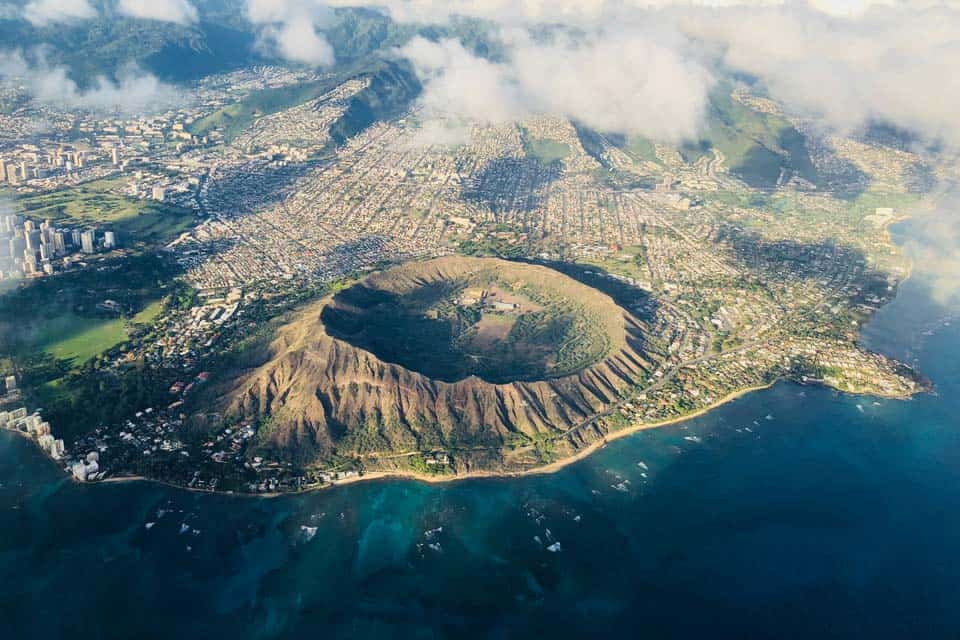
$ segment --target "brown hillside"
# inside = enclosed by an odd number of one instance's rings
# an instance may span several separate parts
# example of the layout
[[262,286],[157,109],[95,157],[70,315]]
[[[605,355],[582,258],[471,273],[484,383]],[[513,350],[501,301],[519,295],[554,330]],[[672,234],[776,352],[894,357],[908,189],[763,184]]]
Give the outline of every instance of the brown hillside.
[[[484,465],[501,466],[502,447],[559,434],[603,411],[627,387],[638,383],[651,366],[639,350],[640,323],[604,294],[550,269],[490,259],[449,257],[404,265],[373,276],[343,292],[312,305],[279,331],[269,348],[269,360],[232,382],[223,397],[224,411],[243,420],[260,419],[264,425],[257,437],[258,450],[303,464],[319,463],[335,455],[379,458],[401,452],[485,450],[494,454]],[[483,313],[500,321],[548,328],[538,333],[513,330],[510,345],[533,352],[525,340],[540,340],[537,353],[548,354],[535,364],[548,374],[568,366],[561,358],[594,357],[582,369],[565,375],[491,383],[474,374],[446,381],[429,377],[416,369],[430,370],[430,359],[449,356],[444,345],[407,354],[406,343],[416,348],[420,323],[448,331],[435,317],[451,317],[456,329]],[[500,313],[503,299],[526,300],[519,293],[513,297],[473,302],[484,284],[488,291],[513,290],[538,298],[524,319],[523,304],[514,312]],[[399,353],[407,366],[382,359],[359,343]],[[395,329],[395,335],[363,337],[368,324]],[[551,330],[563,339],[563,346],[542,343]],[[462,335],[470,336],[477,326],[467,326]],[[433,294],[441,286],[446,297]],[[500,378],[510,372],[495,371]],[[469,345],[485,344],[474,339]]]

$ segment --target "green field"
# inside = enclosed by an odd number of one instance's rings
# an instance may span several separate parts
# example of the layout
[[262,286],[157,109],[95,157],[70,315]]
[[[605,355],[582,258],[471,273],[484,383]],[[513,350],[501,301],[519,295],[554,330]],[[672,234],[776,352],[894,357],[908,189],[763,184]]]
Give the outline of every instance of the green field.
[[524,137],[524,146],[525,152],[528,157],[536,158],[540,162],[546,165],[562,161],[571,155],[571,148],[566,144],[552,139],[530,138]]
[[162,311],[164,306],[163,300],[155,300],[147,305],[144,309],[135,315],[130,321],[134,324],[151,324],[159,315]]
[[[74,368],[128,339],[128,330],[136,326],[152,324],[162,311],[165,297],[172,294],[172,282],[177,272],[177,265],[163,256],[144,254],[104,260],[89,268],[28,282],[0,296],[0,355],[11,355],[23,358],[46,353]],[[103,310],[103,303],[109,300],[120,310],[115,313]]]
[[850,208],[854,216],[858,219],[874,213],[877,207],[891,207],[901,214],[917,206],[922,200],[920,195],[913,193],[894,193],[867,191],[856,197],[851,203]]
[[640,245],[625,246],[617,253],[600,257],[583,258],[578,261],[580,264],[591,265],[598,267],[609,273],[641,280],[647,279],[649,275],[646,266],[646,255],[644,247]]
[[99,225],[106,226],[120,234],[120,242],[128,244],[140,243],[155,244],[168,242],[190,227],[194,220],[193,213],[186,209],[150,200],[139,200],[110,192],[123,187],[127,178],[114,178],[85,184],[69,189],[21,197],[16,200],[25,215],[34,219],[49,219],[56,225],[90,226]]
[[[66,311],[56,316],[45,318],[40,330],[34,335],[30,344],[30,348],[48,353],[57,359],[67,361],[73,366],[78,366],[128,339],[127,322],[124,318],[101,318],[80,316],[71,311]],[[128,320],[133,324],[147,325],[153,322],[163,309],[163,300],[155,300]]]
[[120,318],[109,319],[87,318],[69,312],[48,320],[34,345],[35,348],[47,352],[59,360],[69,361],[72,365],[77,366],[117,345],[126,340],[127,336],[124,320]]

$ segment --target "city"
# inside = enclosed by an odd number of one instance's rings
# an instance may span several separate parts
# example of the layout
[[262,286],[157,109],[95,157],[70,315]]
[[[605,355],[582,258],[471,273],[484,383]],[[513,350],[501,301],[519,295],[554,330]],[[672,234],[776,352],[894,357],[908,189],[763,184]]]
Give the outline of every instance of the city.
[[[756,192],[732,174],[720,149],[688,161],[675,149],[659,144],[636,149],[583,135],[568,119],[540,116],[511,125],[472,125],[465,145],[432,144],[422,136],[430,128],[416,108],[394,121],[376,123],[337,147],[327,131],[345,112],[345,101],[370,87],[369,80],[352,78],[308,102],[262,116],[230,140],[216,125],[201,137],[189,131],[225,104],[216,87],[236,80],[216,78],[197,87],[189,109],[137,121],[99,120],[91,114],[78,126],[90,149],[61,141],[12,149],[5,158],[9,183],[23,193],[43,193],[107,182],[107,192],[132,200],[160,202],[190,213],[196,222],[152,245],[171,257],[196,300],[186,308],[161,314],[146,334],[125,346],[100,368],[117,373],[134,361],[159,371],[169,393],[160,406],[141,406],[120,424],[104,424],[69,445],[72,456],[98,455],[97,473],[76,476],[159,475],[190,487],[216,489],[229,477],[235,488],[257,492],[304,489],[396,466],[409,452],[371,455],[342,452],[335,464],[296,468],[287,460],[251,454],[258,424],[223,424],[211,439],[186,437],[194,413],[193,390],[211,375],[206,370],[252,326],[290,306],[298,291],[324,291],[387,265],[463,252],[518,258],[567,269],[568,264],[643,319],[647,382],[574,429],[558,429],[547,452],[540,443],[513,444],[496,465],[513,470],[553,463],[620,430],[675,420],[782,377],[893,397],[910,395],[925,386],[898,364],[856,347],[857,327],[894,293],[909,269],[903,257],[890,251],[885,229],[902,215],[897,205],[918,205],[908,169],[925,161],[907,152],[835,139],[822,141],[823,163],[851,162],[878,184],[851,206],[843,199],[783,170],[772,192]],[[118,250],[117,233],[104,227],[67,227],[13,213],[4,217],[6,277],[37,276],[83,266],[91,254]],[[305,79],[265,67],[242,76],[252,91]],[[459,453],[453,449],[428,451],[446,462],[429,466],[431,473],[456,473]],[[741,87],[732,100],[783,117],[775,104],[758,99]],[[762,201],[775,215],[757,210],[750,200]],[[123,245],[138,245],[136,235],[122,238]]]
[[960,4],[949,0],[0,0],[0,629],[14,639],[397,639],[736,638],[883,640],[957,638],[960,594],[960,199]]

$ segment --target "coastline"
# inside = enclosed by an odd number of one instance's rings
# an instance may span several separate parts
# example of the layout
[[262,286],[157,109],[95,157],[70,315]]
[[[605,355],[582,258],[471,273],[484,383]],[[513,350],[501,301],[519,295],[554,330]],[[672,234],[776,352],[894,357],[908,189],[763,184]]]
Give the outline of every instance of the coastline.
[[25,432],[18,429],[8,428],[0,428],[1,432],[15,434],[20,437],[29,442],[42,454],[42,457],[62,471],[66,472],[63,464],[64,460],[62,459],[55,458],[47,451],[42,448],[35,437],[30,433]]
[[637,424],[611,432],[570,456],[542,466],[520,471],[474,471],[456,474],[440,475],[423,474],[413,471],[374,471],[340,481],[299,491],[263,493],[247,493],[210,490],[187,487],[166,481],[137,475],[111,477],[88,484],[136,482],[149,482],[193,492],[257,498],[274,498],[328,490],[361,482],[390,479],[407,479],[432,484],[450,483],[475,479],[512,478],[552,474],[588,457],[611,442],[643,431],[681,423],[701,416],[750,393],[771,388],[782,379],[778,378],[768,384],[752,386],[732,392],[712,403],[690,413],[657,422]]
[[[472,471],[463,473],[439,475],[425,474],[410,470],[374,471],[328,484],[310,487],[299,491],[249,493],[204,489],[184,486],[165,480],[138,475],[115,476],[87,483],[80,482],[70,474],[66,474],[71,481],[81,484],[140,482],[150,482],[176,489],[199,493],[256,498],[273,498],[311,493],[367,481],[391,479],[404,479],[433,484],[438,484],[488,478],[517,478],[555,473],[588,457],[611,442],[643,431],[680,423],[700,417],[747,394],[771,388],[785,377],[778,377],[769,383],[738,389],[705,406],[683,415],[656,422],[636,424],[608,433],[569,456],[545,465],[519,471]],[[904,246],[894,241],[889,229],[894,225],[929,215],[936,210],[937,198],[942,195],[943,190],[934,197],[925,198],[907,214],[894,217],[883,224],[882,232],[886,241],[902,251]],[[796,381],[799,385],[812,383],[848,395],[867,395],[905,400],[910,397],[890,396],[837,389],[817,380],[811,380],[807,383]],[[901,285],[914,276],[915,261],[909,256],[905,256],[907,264],[906,275],[896,284],[897,294]],[[55,463],[61,462],[44,453],[46,458]],[[35,440],[27,434],[21,434],[36,444]],[[931,388],[923,391],[933,392]]]
[[[771,388],[779,382],[790,378],[779,377],[766,384],[756,385],[736,390],[707,405],[686,414],[655,422],[632,425],[606,434],[569,456],[545,465],[517,471],[493,471],[487,470],[441,475],[425,474],[410,470],[373,471],[325,485],[314,486],[298,491],[251,493],[205,489],[185,486],[161,479],[138,475],[120,475],[88,482],[80,482],[70,474],[65,474],[73,483],[93,485],[104,483],[148,482],[176,489],[198,493],[253,498],[275,498],[324,491],[361,482],[391,479],[413,480],[430,484],[449,483],[476,479],[517,478],[555,473],[588,457],[611,442],[621,439],[642,431],[659,428],[681,423],[703,416],[720,407],[751,393]],[[798,384],[812,384],[847,395],[881,397],[904,400],[908,397],[863,393],[840,390],[815,380],[806,383],[793,381]],[[46,455],[51,462],[60,462]]]

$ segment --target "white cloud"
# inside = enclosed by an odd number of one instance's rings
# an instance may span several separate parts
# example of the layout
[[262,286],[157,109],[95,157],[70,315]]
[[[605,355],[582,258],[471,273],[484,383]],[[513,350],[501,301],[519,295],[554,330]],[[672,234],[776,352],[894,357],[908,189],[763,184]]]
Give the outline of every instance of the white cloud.
[[47,65],[42,57],[31,65],[20,51],[0,52],[0,78],[19,78],[32,97],[39,102],[62,108],[131,113],[158,112],[183,101],[180,92],[174,87],[164,83],[135,65],[128,65],[120,69],[115,81],[103,76],[96,78],[89,87],[82,89],[69,77],[65,68]]
[[328,66],[336,62],[332,47],[323,35],[317,31],[314,25],[310,21],[292,20],[278,25],[267,26],[264,31],[264,37],[273,45],[280,56],[288,60],[318,66]]
[[120,0],[118,6],[119,12],[130,17],[182,24],[191,24],[196,22],[198,18],[197,9],[187,0]]
[[614,3],[603,0],[328,0],[331,6],[354,6],[361,5],[383,7],[397,22],[437,24],[446,22],[453,16],[466,16],[490,20],[503,24],[529,23],[533,22],[569,24],[595,18],[607,12]]
[[[774,97],[843,131],[879,118],[960,147],[960,119],[955,115],[960,89],[960,0],[246,0],[248,18],[260,28],[260,46],[288,60],[319,66],[333,64],[335,55],[323,31],[332,23],[332,6],[383,6],[396,20],[439,23],[456,14],[483,18],[501,26],[507,42],[507,62],[490,63],[448,43],[432,44],[443,65],[429,72],[424,69],[429,46],[412,44],[406,48],[429,87],[423,100],[432,108],[498,119],[546,109],[576,117],[599,128],[631,130],[668,138],[690,135],[698,126],[713,66],[704,53],[710,51],[725,67],[746,71],[760,78]],[[90,0],[30,0],[22,15],[37,25],[96,16]],[[184,23],[197,17],[191,0],[119,0],[121,12]],[[531,43],[528,38],[513,36],[536,22],[575,28],[585,35],[580,42]],[[678,31],[690,39],[676,38]]]
[[471,123],[462,120],[450,118],[435,118],[423,121],[407,144],[409,148],[414,149],[433,145],[447,147],[454,147],[470,142]]
[[487,122],[497,122],[521,118],[526,112],[518,87],[507,66],[491,62],[473,55],[457,41],[448,39],[436,43],[417,36],[401,50],[401,54],[410,60],[425,87],[422,104],[433,115],[450,115]]
[[955,188],[946,193],[936,207],[926,215],[917,216],[911,223],[911,231],[906,239],[905,246],[916,267],[914,276],[929,289],[930,296],[935,302],[960,310],[960,249],[960,195]]
[[817,116],[836,129],[851,130],[873,119],[885,120],[960,147],[960,121],[955,112],[960,99],[960,19],[960,12],[946,7],[912,10],[875,6],[855,19],[839,19],[806,8],[740,9],[703,15],[687,12],[681,19],[686,30],[720,46],[727,65],[759,76],[774,95],[789,106]]
[[738,7],[762,8],[767,7],[806,7],[834,16],[857,17],[876,7],[918,8],[936,6],[959,6],[957,0],[327,0],[331,6],[372,6],[384,8],[395,21],[430,24],[445,23],[453,16],[465,16],[489,20],[504,24],[548,23],[552,24],[581,25],[613,24],[616,19],[643,11],[670,8],[705,10]]
[[252,23],[263,26],[261,33],[261,45],[266,49],[288,60],[318,66],[329,66],[335,62],[334,50],[321,31],[332,21],[333,13],[326,3],[319,0],[247,0],[247,14]]
[[[525,31],[530,24],[547,23],[574,28],[586,34],[585,43],[538,45],[508,38],[509,63],[492,67],[459,58],[449,60],[450,75],[430,79],[427,100],[448,99],[451,107],[472,108],[495,115],[489,89],[470,92],[469,73],[477,73],[477,87],[497,86],[508,101],[508,110],[556,110],[600,127],[644,131],[672,138],[690,134],[703,110],[703,89],[715,64],[755,74],[788,107],[818,118],[831,127],[846,132],[879,118],[960,148],[960,121],[955,112],[960,100],[960,2],[956,0],[454,0],[372,0],[367,4],[383,4],[397,20],[441,23],[454,14],[484,18],[499,24],[505,34]],[[686,40],[661,37],[678,31],[690,37]],[[344,4],[357,4],[357,0],[332,0]]]
[[481,121],[496,122],[515,120],[531,113],[556,113],[578,120],[601,130],[635,133],[663,140],[678,140],[694,136],[700,126],[712,80],[706,68],[694,59],[683,57],[673,48],[646,35],[613,33],[581,42],[565,41],[542,45],[522,36],[512,35],[507,63],[495,63],[475,56],[454,40],[430,41],[417,37],[401,50],[401,54],[410,59],[425,86],[422,102],[429,112],[456,115]]
[[45,26],[49,24],[92,18],[96,16],[97,12],[88,0],[32,0],[23,8],[23,17],[35,26]]
[[23,9],[14,5],[0,3],[0,20],[17,20],[23,18]]
[[512,56],[512,65],[529,103],[538,111],[560,113],[603,131],[634,133],[661,140],[679,140],[695,136],[699,131],[707,105],[712,76],[698,60],[682,52],[682,44],[663,42],[644,32],[602,32],[585,43],[567,43],[544,45],[528,43],[515,49]]

